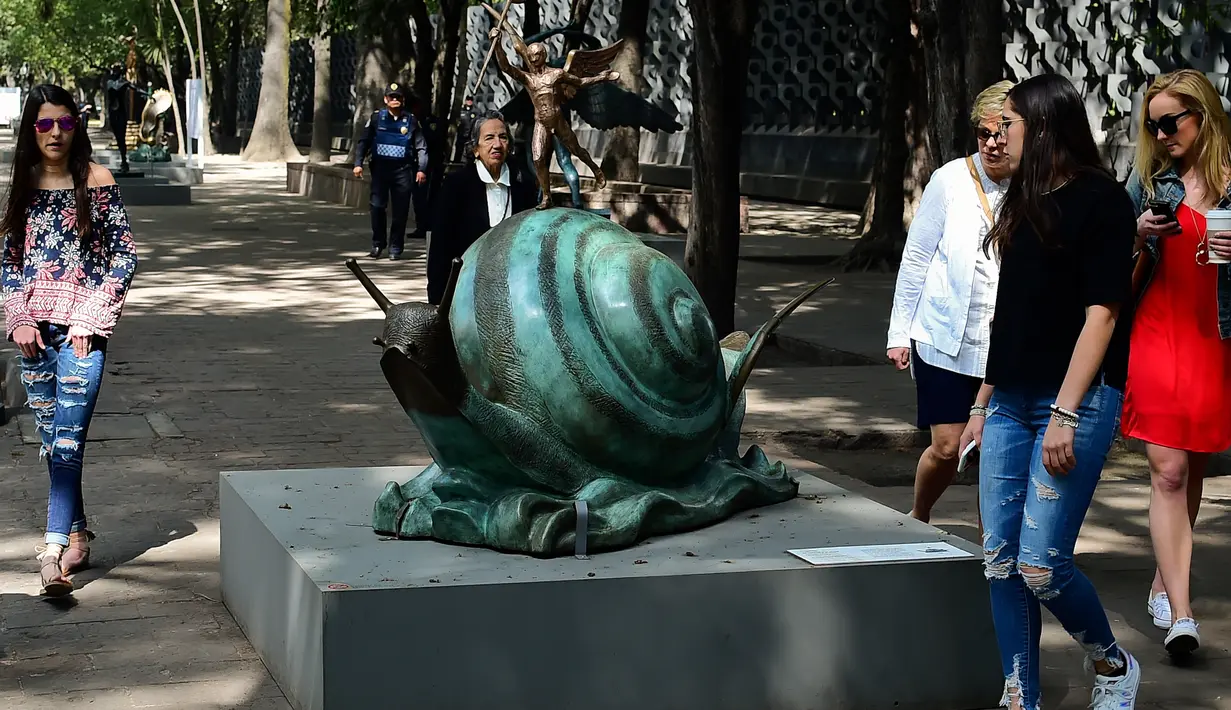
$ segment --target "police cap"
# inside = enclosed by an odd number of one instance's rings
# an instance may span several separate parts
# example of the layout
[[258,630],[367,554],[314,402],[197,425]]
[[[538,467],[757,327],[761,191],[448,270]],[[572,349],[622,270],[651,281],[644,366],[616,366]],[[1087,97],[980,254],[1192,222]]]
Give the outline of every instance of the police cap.
[[393,82],[388,85],[384,93],[385,96],[395,96],[399,98],[405,99],[406,93],[403,85],[397,82]]

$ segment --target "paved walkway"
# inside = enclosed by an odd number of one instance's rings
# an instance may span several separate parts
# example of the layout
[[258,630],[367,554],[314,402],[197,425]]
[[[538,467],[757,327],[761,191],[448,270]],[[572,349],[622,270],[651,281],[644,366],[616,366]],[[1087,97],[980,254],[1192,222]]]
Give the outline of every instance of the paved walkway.
[[[219,470],[410,464],[424,459],[427,452],[382,378],[371,338],[378,333],[382,316],[342,263],[367,251],[366,217],[362,212],[286,196],[282,168],[218,160],[187,208],[131,208],[142,264],[112,349],[85,476],[87,511],[97,532],[96,569],[80,577],[74,605],[58,607],[38,598],[33,552],[44,520],[46,482],[27,428],[11,423],[0,431],[6,455],[0,472],[0,707],[19,710],[80,704],[103,709],[140,707],[285,709],[289,706],[219,599],[217,483]],[[1211,481],[1197,554],[1196,583],[1208,649],[1197,669],[1171,669],[1142,611],[1149,559],[1143,482],[1129,477],[1102,488],[1082,541],[1082,565],[1094,572],[1116,616],[1116,630],[1147,665],[1142,707],[1231,708],[1228,577],[1220,563],[1229,551],[1231,480]],[[901,374],[881,367],[788,367],[758,372],[750,384],[749,433],[807,432],[846,437],[905,430],[913,408]],[[882,326],[868,327],[892,283],[883,277],[855,275],[787,323],[785,333],[833,349],[879,356]],[[826,273],[821,265],[749,261],[742,264],[741,322],[754,326],[795,290]],[[1079,708],[1089,701],[1067,640],[1048,625],[1046,673],[1054,707]],[[363,266],[395,301],[421,297],[425,284],[422,258],[401,262],[366,262]],[[970,488],[959,487],[941,506],[939,523],[969,536]],[[773,213],[758,206],[754,217],[761,232],[818,219],[850,219],[822,211]],[[909,509],[909,488],[876,488],[840,476],[841,481],[899,509]],[[756,237],[770,253],[796,234]],[[832,249],[809,242],[819,256]],[[801,460],[816,452],[799,448]]]

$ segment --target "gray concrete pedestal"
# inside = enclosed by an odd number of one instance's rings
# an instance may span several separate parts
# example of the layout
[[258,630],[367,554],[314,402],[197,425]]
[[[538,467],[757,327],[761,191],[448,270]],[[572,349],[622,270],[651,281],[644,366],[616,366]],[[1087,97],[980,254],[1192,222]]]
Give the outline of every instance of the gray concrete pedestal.
[[[648,541],[631,549],[579,559],[543,560],[433,542],[381,539],[369,527],[373,502],[387,481],[408,481],[421,468],[394,467],[223,473],[220,486],[222,583],[225,602],[297,710],[401,709],[450,710],[971,710],[994,706],[1002,684],[979,550],[949,535],[818,479],[801,474],[801,498],[751,512],[707,529]],[[964,559],[814,567],[786,552],[796,548],[943,541],[973,554]]]

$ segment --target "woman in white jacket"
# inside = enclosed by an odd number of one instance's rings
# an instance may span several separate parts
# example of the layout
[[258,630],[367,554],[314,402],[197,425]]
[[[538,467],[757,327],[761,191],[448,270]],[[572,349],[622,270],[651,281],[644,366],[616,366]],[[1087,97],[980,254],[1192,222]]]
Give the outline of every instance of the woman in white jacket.
[[1003,80],[979,93],[971,112],[971,122],[978,140],[977,154],[949,162],[933,173],[917,208],[909,232],[898,274],[888,335],[887,356],[901,371],[910,367],[917,387],[918,427],[931,430],[931,443],[918,462],[911,516],[927,523],[933,506],[954,479],[959,457],[958,444],[984,376],[998,276],[996,256],[985,254],[981,246],[1009,180],[1008,164],[1000,137],[1002,109],[1013,82]]

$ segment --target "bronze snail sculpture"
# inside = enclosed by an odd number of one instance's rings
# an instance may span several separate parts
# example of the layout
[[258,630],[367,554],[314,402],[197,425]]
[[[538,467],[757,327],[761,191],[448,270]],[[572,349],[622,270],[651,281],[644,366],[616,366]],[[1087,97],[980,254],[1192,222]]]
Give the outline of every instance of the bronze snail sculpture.
[[401,405],[421,432],[434,462],[407,484],[389,483],[375,505],[372,528],[380,535],[435,539],[545,557],[626,547],[648,537],[704,527],[742,510],[792,499],[799,488],[782,463],[771,463],[755,444],[742,456],[737,453],[746,401],[742,390],[770,333],[802,302],[830,281],[809,287],[750,337],[739,332],[721,341],[694,285],[672,260],[611,221],[577,209],[551,209],[517,214],[486,233],[455,263],[440,307],[422,303],[392,304],[352,260],[346,263],[385,312],[381,368]]

